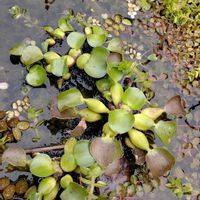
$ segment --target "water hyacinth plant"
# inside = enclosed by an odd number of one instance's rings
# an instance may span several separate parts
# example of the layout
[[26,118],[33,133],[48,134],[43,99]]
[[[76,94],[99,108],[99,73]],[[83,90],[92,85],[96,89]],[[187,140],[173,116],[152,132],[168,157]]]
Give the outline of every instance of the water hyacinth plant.
[[[72,199],[76,200],[93,199],[97,199],[101,195],[94,189],[103,187],[107,184],[98,178],[105,174],[114,174],[111,168],[119,169],[118,164],[120,159],[124,159],[124,144],[133,149],[139,149],[145,151],[145,165],[152,178],[156,178],[164,175],[173,167],[175,160],[172,154],[167,150],[167,146],[176,133],[176,123],[167,118],[167,114],[173,114],[169,110],[169,104],[163,108],[149,107],[149,101],[144,92],[137,86],[137,80],[141,80],[143,73],[139,68],[137,63],[125,59],[123,45],[123,43],[120,37],[113,37],[110,39],[107,32],[101,27],[85,21],[81,23],[83,31],[79,31],[72,27],[71,20],[77,20],[72,15],[68,15],[58,20],[58,25],[55,29],[49,26],[44,26],[44,31],[49,34],[49,38],[42,42],[42,48],[23,42],[10,49],[10,55],[19,57],[20,61],[26,68],[28,72],[26,76],[26,80],[28,84],[34,87],[40,87],[53,77],[57,81],[59,90],[66,81],[70,79],[71,73],[75,68],[79,68],[80,72],[96,81],[95,86],[98,90],[101,98],[86,95],[81,89],[73,87],[66,90],[59,91],[58,95],[53,99],[50,107],[52,116],[59,119],[69,119],[80,118],[84,124],[81,130],[81,135],[87,127],[86,123],[94,123],[102,120],[101,135],[88,140],[73,137],[69,137],[63,146],[64,152],[58,159],[52,158],[47,153],[37,153],[33,158],[29,159],[26,155],[26,151],[19,147],[10,147],[3,153],[3,161],[15,167],[20,167],[24,169],[28,169],[33,175],[40,178],[39,185],[32,186],[26,193],[25,196],[27,200],[40,199],[51,200],[59,198],[62,200]],[[67,43],[69,49],[66,54],[61,55],[51,49],[51,47],[61,40]],[[153,132],[161,141],[166,147],[157,147],[154,141],[148,139],[148,131]],[[131,84],[125,84],[126,79],[131,80]],[[15,157],[9,156],[15,151]],[[125,144],[119,138],[125,139]],[[146,77],[142,80],[148,81]],[[79,177],[79,182],[77,179],[77,173]]]

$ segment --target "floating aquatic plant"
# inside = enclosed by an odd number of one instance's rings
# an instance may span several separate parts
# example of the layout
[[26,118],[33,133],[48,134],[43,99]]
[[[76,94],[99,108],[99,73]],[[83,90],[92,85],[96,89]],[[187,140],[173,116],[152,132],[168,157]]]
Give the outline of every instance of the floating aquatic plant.
[[[120,171],[121,167],[120,163],[124,156],[124,149],[121,140],[116,136],[126,137],[127,133],[126,144],[130,149],[139,149],[143,151],[146,164],[146,170],[155,178],[162,176],[173,167],[175,160],[167,148],[160,147],[156,147],[155,142],[149,139],[147,131],[151,131],[155,133],[165,145],[169,144],[176,132],[176,123],[170,120],[165,116],[161,117],[163,113],[169,111],[170,103],[164,108],[158,108],[148,107],[148,99],[144,92],[139,88],[137,83],[143,84],[145,88],[150,88],[151,83],[148,79],[148,73],[140,70],[137,63],[125,59],[123,43],[120,37],[116,37],[108,38],[108,32],[101,27],[86,22],[77,18],[71,14],[59,19],[56,29],[46,25],[43,30],[49,34],[49,38],[42,42],[42,50],[37,46],[23,42],[10,49],[10,55],[19,57],[21,62],[26,68],[28,72],[26,79],[27,83],[34,87],[39,87],[46,83],[47,77],[52,77],[58,81],[58,88],[61,88],[63,83],[70,78],[70,74],[74,68],[78,67],[81,73],[94,79],[98,90],[103,98],[89,97],[80,89],[74,87],[66,90],[59,91],[58,95],[52,100],[50,107],[52,117],[65,120],[77,118],[81,118],[80,122],[71,132],[70,138],[66,140],[63,146],[64,152],[57,160],[44,153],[38,153],[28,160],[25,150],[18,148],[17,149],[15,158],[11,157],[7,162],[15,167],[28,167],[30,172],[35,176],[40,178],[39,185],[31,188],[26,194],[26,199],[44,199],[49,200],[57,198],[59,193],[62,200],[69,199],[79,200],[82,199],[97,199],[99,194],[95,193],[94,187],[99,188],[103,187],[107,184],[97,179],[105,173],[110,176]],[[104,124],[101,131],[103,135],[89,139],[76,139],[73,137],[80,137],[84,132],[87,127],[87,122],[92,123],[100,120],[104,118]],[[66,54],[61,55],[51,50],[51,46],[55,45],[57,41],[65,40],[65,37],[69,50]],[[115,21],[122,28],[122,24],[127,26],[131,25],[131,21],[116,14]],[[84,31],[79,31],[72,27],[71,21],[75,19],[77,23],[81,24]],[[36,110],[30,108],[29,115],[32,120],[38,115]],[[76,173],[80,175],[80,182],[85,184],[83,186],[70,176]],[[9,152],[16,150],[9,147],[4,153],[2,158],[7,158]],[[154,55],[150,55],[147,60],[155,61],[157,57]],[[125,84],[125,79],[130,79],[131,84]],[[23,158],[23,165],[19,162],[18,157]],[[86,45],[90,47],[85,50]]]

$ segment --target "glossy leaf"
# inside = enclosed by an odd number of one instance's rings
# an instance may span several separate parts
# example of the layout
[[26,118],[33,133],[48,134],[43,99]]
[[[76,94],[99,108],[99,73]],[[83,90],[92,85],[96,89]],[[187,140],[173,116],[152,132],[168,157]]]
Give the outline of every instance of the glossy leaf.
[[70,23],[63,17],[61,18],[60,18],[58,22],[58,26],[61,30],[65,32],[69,32],[74,30]]
[[80,69],[84,69],[85,64],[89,61],[90,55],[89,53],[85,53],[81,55],[77,58],[77,59],[76,63],[78,68]]
[[79,111],[79,116],[80,114],[81,118],[83,118],[88,122],[95,122],[101,119],[103,117],[98,113],[94,112],[89,109],[85,108],[87,109],[83,109]]
[[62,112],[59,111],[57,106],[58,104],[57,99],[58,98],[54,97],[53,98],[50,105],[50,110],[51,116],[52,118],[63,119],[74,119],[78,117],[78,115],[75,109],[73,108],[71,108],[67,109]]
[[56,76],[60,77],[67,73],[68,71],[67,62],[64,58],[60,57],[62,58],[58,58],[53,60],[52,61],[51,63],[48,71],[55,75]]
[[143,92],[137,88],[133,87],[128,87],[130,88],[126,89],[122,97],[122,102],[127,105],[133,110],[138,110],[140,109],[146,104],[147,100]]
[[79,90],[75,88],[71,88],[71,89],[61,92],[59,94],[57,97],[58,104],[58,108],[61,112],[67,109],[72,108],[76,106],[80,105],[84,103],[82,95]]
[[123,151],[122,146],[120,141],[115,140],[111,141],[107,141],[102,138],[94,138],[91,143],[90,147],[90,151],[92,155],[95,160],[100,166],[104,168],[106,167],[114,161],[117,160],[123,156]]
[[9,146],[3,153],[2,158],[2,162],[6,162],[11,165],[13,166],[20,167],[25,167],[26,165],[26,161],[27,161],[26,157],[26,153],[24,149],[19,146],[15,145],[11,145],[13,146]]
[[45,83],[47,76],[45,69],[40,65],[34,65],[30,70],[26,77],[26,81],[32,86],[37,87],[43,85]]
[[87,41],[90,46],[94,47],[101,46],[106,40],[106,36],[107,38],[106,34],[95,34],[91,33],[93,34],[88,34],[87,37]]
[[157,58],[156,54],[152,54],[148,56],[147,59],[151,61],[156,61],[157,59]]
[[176,122],[170,121],[161,121],[163,120],[159,121],[155,126],[154,129],[156,132],[158,136],[165,145],[168,145],[176,133]]
[[108,49],[109,51],[118,53],[122,54],[123,50],[123,43],[121,39],[119,38],[113,38],[113,39],[109,41],[108,45]]
[[133,144],[135,146],[140,149],[148,151],[149,149],[149,143],[145,135],[143,135],[145,134],[135,129],[132,129],[128,131],[128,133],[130,140]]
[[86,38],[85,34],[78,32],[73,32],[69,34],[67,38],[67,42],[68,44],[71,48],[80,49],[84,43]]
[[30,172],[34,175],[40,177],[46,177],[52,175],[55,171],[53,167],[53,164],[51,158],[46,154],[39,154],[35,156],[32,160],[30,164]]
[[99,91],[102,92],[110,89],[111,85],[112,85],[112,81],[108,78],[106,79],[101,79],[96,82],[96,85]]
[[74,147],[77,142],[76,138],[72,137],[70,137],[66,142],[64,148],[64,154],[73,154]]
[[94,112],[99,113],[108,113],[109,111],[109,110],[100,100],[91,98],[86,98],[88,99],[84,99],[84,101],[89,109]]
[[134,115],[130,114],[130,113],[123,109],[116,109],[114,110],[109,112],[108,122],[111,129],[116,132],[121,134],[125,133],[130,130],[133,126],[134,122]]
[[123,88],[121,84],[117,83],[115,83],[112,87],[111,85],[110,91],[112,99],[113,102],[116,107],[121,101],[123,93]]
[[55,59],[61,58],[60,57],[56,52],[50,51],[48,53],[47,51],[44,55],[44,58],[47,63],[49,64]]
[[63,171],[68,172],[69,172],[73,171],[76,167],[77,166],[74,155],[71,153],[68,152],[66,153],[63,155],[62,155],[60,163],[60,165]]
[[18,44],[17,44],[9,50],[9,54],[12,55],[17,56],[21,56],[24,49],[27,45],[23,42]]
[[65,189],[68,187],[71,182],[73,182],[73,177],[72,179],[71,175],[67,174],[61,178],[60,183],[61,187]]
[[106,40],[107,36],[107,32],[100,27],[96,25],[93,25],[91,29],[91,31],[87,31],[87,41],[90,46],[94,47],[101,46]]
[[79,141],[78,141],[74,147],[74,156],[78,165],[82,167],[90,167],[94,162],[94,160],[90,153],[89,148],[89,141],[87,140],[81,140]]
[[71,182],[67,188],[62,192],[60,196],[61,200],[85,200],[87,198],[88,194],[85,188],[81,187],[79,184],[72,182]]
[[134,124],[134,128],[144,131],[145,131],[153,127],[155,124],[153,120],[147,116],[143,114],[136,114],[134,115],[135,119]]
[[100,78],[104,76],[105,76],[106,72],[106,65],[107,67],[106,61],[109,54],[108,50],[104,47],[96,47],[92,50],[90,58],[84,67],[85,72],[90,76],[94,78]]
[[38,192],[42,194],[42,195],[46,195],[50,193],[56,185],[56,179],[52,177],[47,177],[43,179],[42,179],[39,184],[38,187]]
[[52,200],[56,199],[57,194],[59,190],[59,186],[58,182],[54,188],[53,188],[51,192],[46,195],[43,196],[43,200]]
[[113,66],[113,65],[108,63],[107,68],[107,72],[110,78],[116,83],[122,79],[123,74],[118,68],[114,67]]
[[156,177],[162,176],[168,171],[172,168],[175,163],[175,159],[171,153],[167,150],[163,148],[157,148],[150,150],[147,154],[145,159],[147,164],[147,166],[151,173],[154,178],[158,178]]
[[23,63],[26,65],[30,65],[42,59],[43,59],[43,55],[40,49],[36,46],[28,46],[23,49],[21,58]]
[[153,120],[157,119],[164,111],[164,109],[162,108],[146,108],[142,110],[141,113],[144,114]]
[[57,38],[59,39],[63,39],[65,36],[65,32],[60,28],[56,28],[51,34]]

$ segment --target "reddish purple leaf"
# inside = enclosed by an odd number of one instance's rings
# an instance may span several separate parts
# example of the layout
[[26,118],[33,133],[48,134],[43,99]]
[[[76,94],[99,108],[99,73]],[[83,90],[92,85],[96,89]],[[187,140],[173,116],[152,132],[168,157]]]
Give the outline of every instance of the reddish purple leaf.
[[71,108],[63,111],[64,112],[60,112],[57,106],[57,97],[53,97],[53,98],[50,105],[50,111],[52,118],[63,119],[74,119],[78,117],[77,112],[76,113],[75,109]]

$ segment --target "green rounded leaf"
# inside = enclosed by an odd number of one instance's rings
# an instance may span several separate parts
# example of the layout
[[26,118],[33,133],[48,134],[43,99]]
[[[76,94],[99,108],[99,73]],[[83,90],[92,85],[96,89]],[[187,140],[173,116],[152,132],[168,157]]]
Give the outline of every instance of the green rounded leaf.
[[22,62],[26,65],[30,65],[42,59],[43,59],[43,55],[41,50],[36,46],[28,46],[24,48],[22,52],[22,58],[21,56]]
[[43,196],[43,200],[55,200],[58,192],[59,190],[59,185],[58,182],[54,188],[53,188],[51,192],[46,195]]
[[65,32],[60,28],[56,28],[51,34],[59,39],[63,39],[65,35]]
[[72,179],[71,175],[67,174],[61,178],[60,183],[61,187],[65,189],[68,187],[71,182],[73,182],[73,177]]
[[56,185],[56,179],[52,177],[47,177],[43,179],[42,179],[38,186],[38,192],[42,194],[43,195],[45,195],[51,192]]
[[88,34],[87,37],[87,41],[90,46],[94,47],[101,46],[106,40],[107,36],[104,34]]
[[109,51],[118,53],[122,54],[123,50],[123,43],[121,39],[119,38],[113,38],[113,39],[109,41],[108,46],[108,48],[107,48]]
[[84,101],[90,110],[97,113],[108,113],[109,111],[109,110],[100,100],[91,98],[86,98],[88,99],[84,99]]
[[77,58],[77,59],[76,63],[79,69],[84,69],[85,64],[87,63],[90,57],[90,54],[89,53],[85,53],[81,55]]
[[170,142],[172,138],[176,133],[176,128],[177,130],[176,123],[177,122],[169,121],[161,121],[163,120],[159,121],[155,126],[154,129],[156,132],[161,141],[166,145],[168,145]]
[[88,196],[87,190],[79,185],[79,184],[72,182],[71,182],[67,188],[62,192],[60,196],[61,200],[85,200]]
[[117,106],[121,101],[123,93],[123,88],[121,84],[117,83],[116,83],[110,88],[110,92],[111,94],[112,100],[115,106]]
[[63,57],[59,58],[52,60],[51,65],[50,63],[49,70],[47,70],[56,76],[60,77],[61,76],[62,76],[68,72],[68,66],[67,68],[66,58],[65,60]]
[[21,56],[24,49],[27,45],[26,44],[22,42],[22,43],[17,44],[9,50],[9,53],[10,55]]
[[82,33],[78,32],[73,32],[69,34],[67,38],[67,42],[68,44],[71,48],[80,49],[84,43],[86,38],[86,35]]
[[85,108],[87,109],[84,109],[80,110],[78,114],[82,117],[80,118],[84,118],[87,122],[95,122],[101,119],[102,118],[101,114],[94,112],[89,109]]
[[58,22],[58,26],[61,30],[65,32],[69,32],[74,30],[72,26],[71,27],[71,23],[70,25],[65,18],[66,17],[61,17],[63,18],[60,18]]
[[33,66],[32,66],[29,72],[26,77],[26,81],[29,82],[27,83],[35,87],[40,86],[45,83],[47,75],[45,69],[40,65],[35,65]]
[[128,131],[128,133],[130,140],[133,144],[135,146],[138,148],[140,148],[140,149],[148,151],[149,149],[149,143],[145,135],[143,135],[145,134],[135,129],[132,129]]
[[94,160],[90,153],[89,148],[89,141],[87,140],[81,140],[79,141],[78,141],[74,147],[74,156],[78,165],[82,167],[90,167],[94,162]]
[[122,102],[127,105],[133,110],[138,110],[140,109],[146,104],[147,100],[143,92],[137,88],[133,87],[129,87],[124,93],[122,97]]
[[96,85],[97,89],[101,92],[109,90],[112,84],[112,81],[108,78],[106,79],[101,79],[96,82]]
[[86,64],[85,63],[84,69],[86,73],[90,76],[94,78],[100,78],[106,75],[106,71],[107,65],[106,61],[109,54],[109,51],[104,47],[96,47],[92,50],[90,58]]
[[68,152],[69,153],[65,153],[67,154],[62,155],[60,163],[61,167],[63,170],[63,171],[68,172],[69,172],[73,171],[76,167],[77,165],[74,157],[73,154],[72,154]]
[[30,172],[34,175],[40,177],[44,177],[51,176],[55,171],[53,167],[53,164],[51,158],[46,154],[39,154],[33,158],[30,165]]
[[127,132],[133,127],[134,121],[134,115],[130,114],[130,113],[123,109],[116,109],[114,110],[109,112],[108,122],[111,129],[116,132],[122,134]]
[[144,131],[145,131],[153,127],[155,124],[153,120],[147,116],[143,114],[136,114],[134,115],[135,119],[134,124],[134,128]]
[[48,53],[47,51],[44,55],[44,58],[47,63],[49,64],[55,59],[60,58],[60,57],[56,52],[50,51]]
[[142,110],[141,113],[144,114],[149,117],[153,120],[157,119],[164,111],[164,109],[162,108],[146,108]]
[[61,92],[59,94],[57,97],[58,104],[58,108],[61,112],[66,109],[75,107],[76,106],[80,105],[84,103],[82,95],[79,90],[75,88],[71,88],[71,89]]

